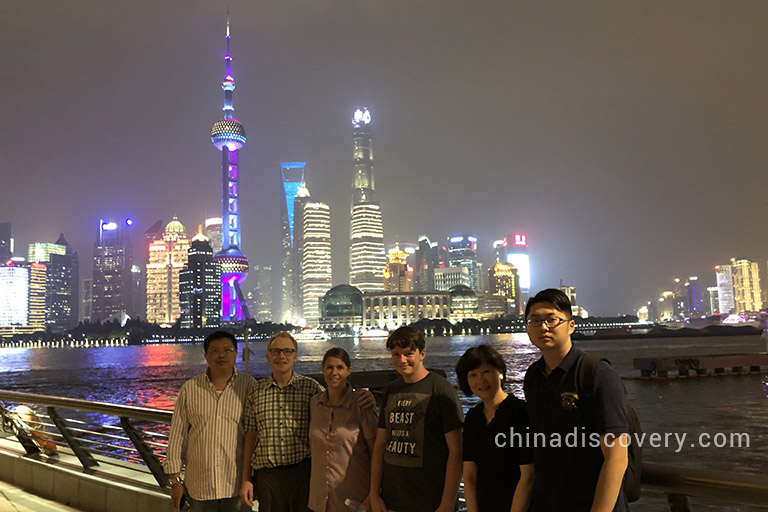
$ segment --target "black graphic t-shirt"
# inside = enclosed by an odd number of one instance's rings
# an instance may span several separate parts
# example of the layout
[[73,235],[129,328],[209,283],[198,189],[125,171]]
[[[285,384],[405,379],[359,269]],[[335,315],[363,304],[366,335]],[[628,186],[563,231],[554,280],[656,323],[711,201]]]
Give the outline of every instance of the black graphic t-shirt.
[[445,434],[461,427],[463,419],[462,409],[455,389],[446,379],[431,372],[417,383],[407,384],[401,377],[389,385],[384,394],[383,407],[378,426],[387,430],[383,468],[382,497],[388,508],[400,512],[421,512],[437,509],[442,497],[448,454]]

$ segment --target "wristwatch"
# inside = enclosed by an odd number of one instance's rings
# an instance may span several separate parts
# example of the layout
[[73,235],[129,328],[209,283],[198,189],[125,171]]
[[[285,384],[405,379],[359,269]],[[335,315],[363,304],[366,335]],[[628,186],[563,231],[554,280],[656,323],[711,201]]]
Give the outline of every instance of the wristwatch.
[[183,481],[180,475],[175,477],[172,477],[168,479],[168,483],[169,487],[172,487],[174,484],[179,483],[183,485]]

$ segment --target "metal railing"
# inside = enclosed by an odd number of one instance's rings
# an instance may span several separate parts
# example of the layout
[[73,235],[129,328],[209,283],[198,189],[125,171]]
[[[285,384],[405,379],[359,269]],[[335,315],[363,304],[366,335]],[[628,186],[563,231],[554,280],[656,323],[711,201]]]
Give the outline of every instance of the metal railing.
[[[151,474],[159,486],[166,487],[167,479],[161,464],[167,444],[167,433],[172,415],[170,411],[0,390],[0,426],[2,430],[15,436],[28,454],[36,454],[51,448],[50,443],[70,449],[85,470],[93,469],[105,460],[113,460],[114,464]],[[723,501],[733,504],[746,504],[768,506],[768,480],[763,476],[644,463],[642,471],[642,488],[667,494],[671,512],[690,512],[688,497],[699,497]],[[46,413],[36,412],[36,419],[31,419],[11,408],[9,404],[32,406],[45,409]],[[115,424],[97,422],[87,414],[111,417]],[[61,410],[71,411],[75,414],[62,415]],[[93,454],[100,456],[98,462]]]

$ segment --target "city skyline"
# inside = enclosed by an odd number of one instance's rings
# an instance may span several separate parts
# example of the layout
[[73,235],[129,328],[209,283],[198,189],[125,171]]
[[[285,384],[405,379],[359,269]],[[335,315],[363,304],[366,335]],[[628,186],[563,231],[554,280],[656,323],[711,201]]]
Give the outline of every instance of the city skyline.
[[[763,276],[768,275],[768,241],[760,236],[758,222],[768,208],[760,199],[768,160],[765,91],[766,6],[756,1],[730,5],[702,2],[695,11],[654,1],[635,6],[511,5],[481,11],[459,3],[441,2],[438,19],[432,15],[438,2],[377,4],[355,3],[259,7],[238,1],[230,5],[238,80],[238,118],[249,127],[249,141],[241,176],[244,251],[252,264],[279,267],[279,161],[308,161],[308,187],[331,206],[335,285],[346,281],[348,209],[351,163],[348,119],[354,105],[368,105],[376,121],[377,200],[382,202],[386,244],[396,240],[416,242],[421,233],[444,245],[446,237],[467,232],[477,235],[480,261],[491,262],[492,242],[510,233],[528,233],[533,291],[564,282],[577,288],[580,302],[595,315],[626,313],[658,295],[674,277],[697,275],[706,287],[714,284],[714,267],[736,257],[757,261]],[[0,205],[0,222],[12,222],[17,255],[31,242],[54,242],[62,232],[81,257],[81,276],[90,276],[89,261],[98,219],[134,217],[137,226],[130,236],[135,245],[155,219],[177,216],[188,226],[220,214],[219,178],[213,171],[221,157],[210,150],[207,129],[220,107],[221,37],[225,7],[201,2],[107,6],[78,2],[65,6],[45,2],[0,6],[0,59],[24,74],[0,76],[0,108],[6,130],[0,141],[0,171],[9,185]],[[362,35],[352,27],[364,27],[365,46],[354,44]]]

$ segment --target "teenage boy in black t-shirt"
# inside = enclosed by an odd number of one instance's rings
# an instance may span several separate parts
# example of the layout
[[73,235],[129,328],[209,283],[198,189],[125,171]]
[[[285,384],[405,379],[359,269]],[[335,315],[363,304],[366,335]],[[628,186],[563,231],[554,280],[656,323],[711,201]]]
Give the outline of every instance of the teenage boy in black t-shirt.
[[461,428],[463,419],[462,409],[455,389],[446,379],[427,370],[423,364],[426,353],[424,335],[414,327],[404,326],[393,332],[387,340],[387,347],[390,351],[393,367],[402,376],[389,385],[385,392],[372,459],[370,498],[373,512],[454,512],[461,474],[462,456]]

